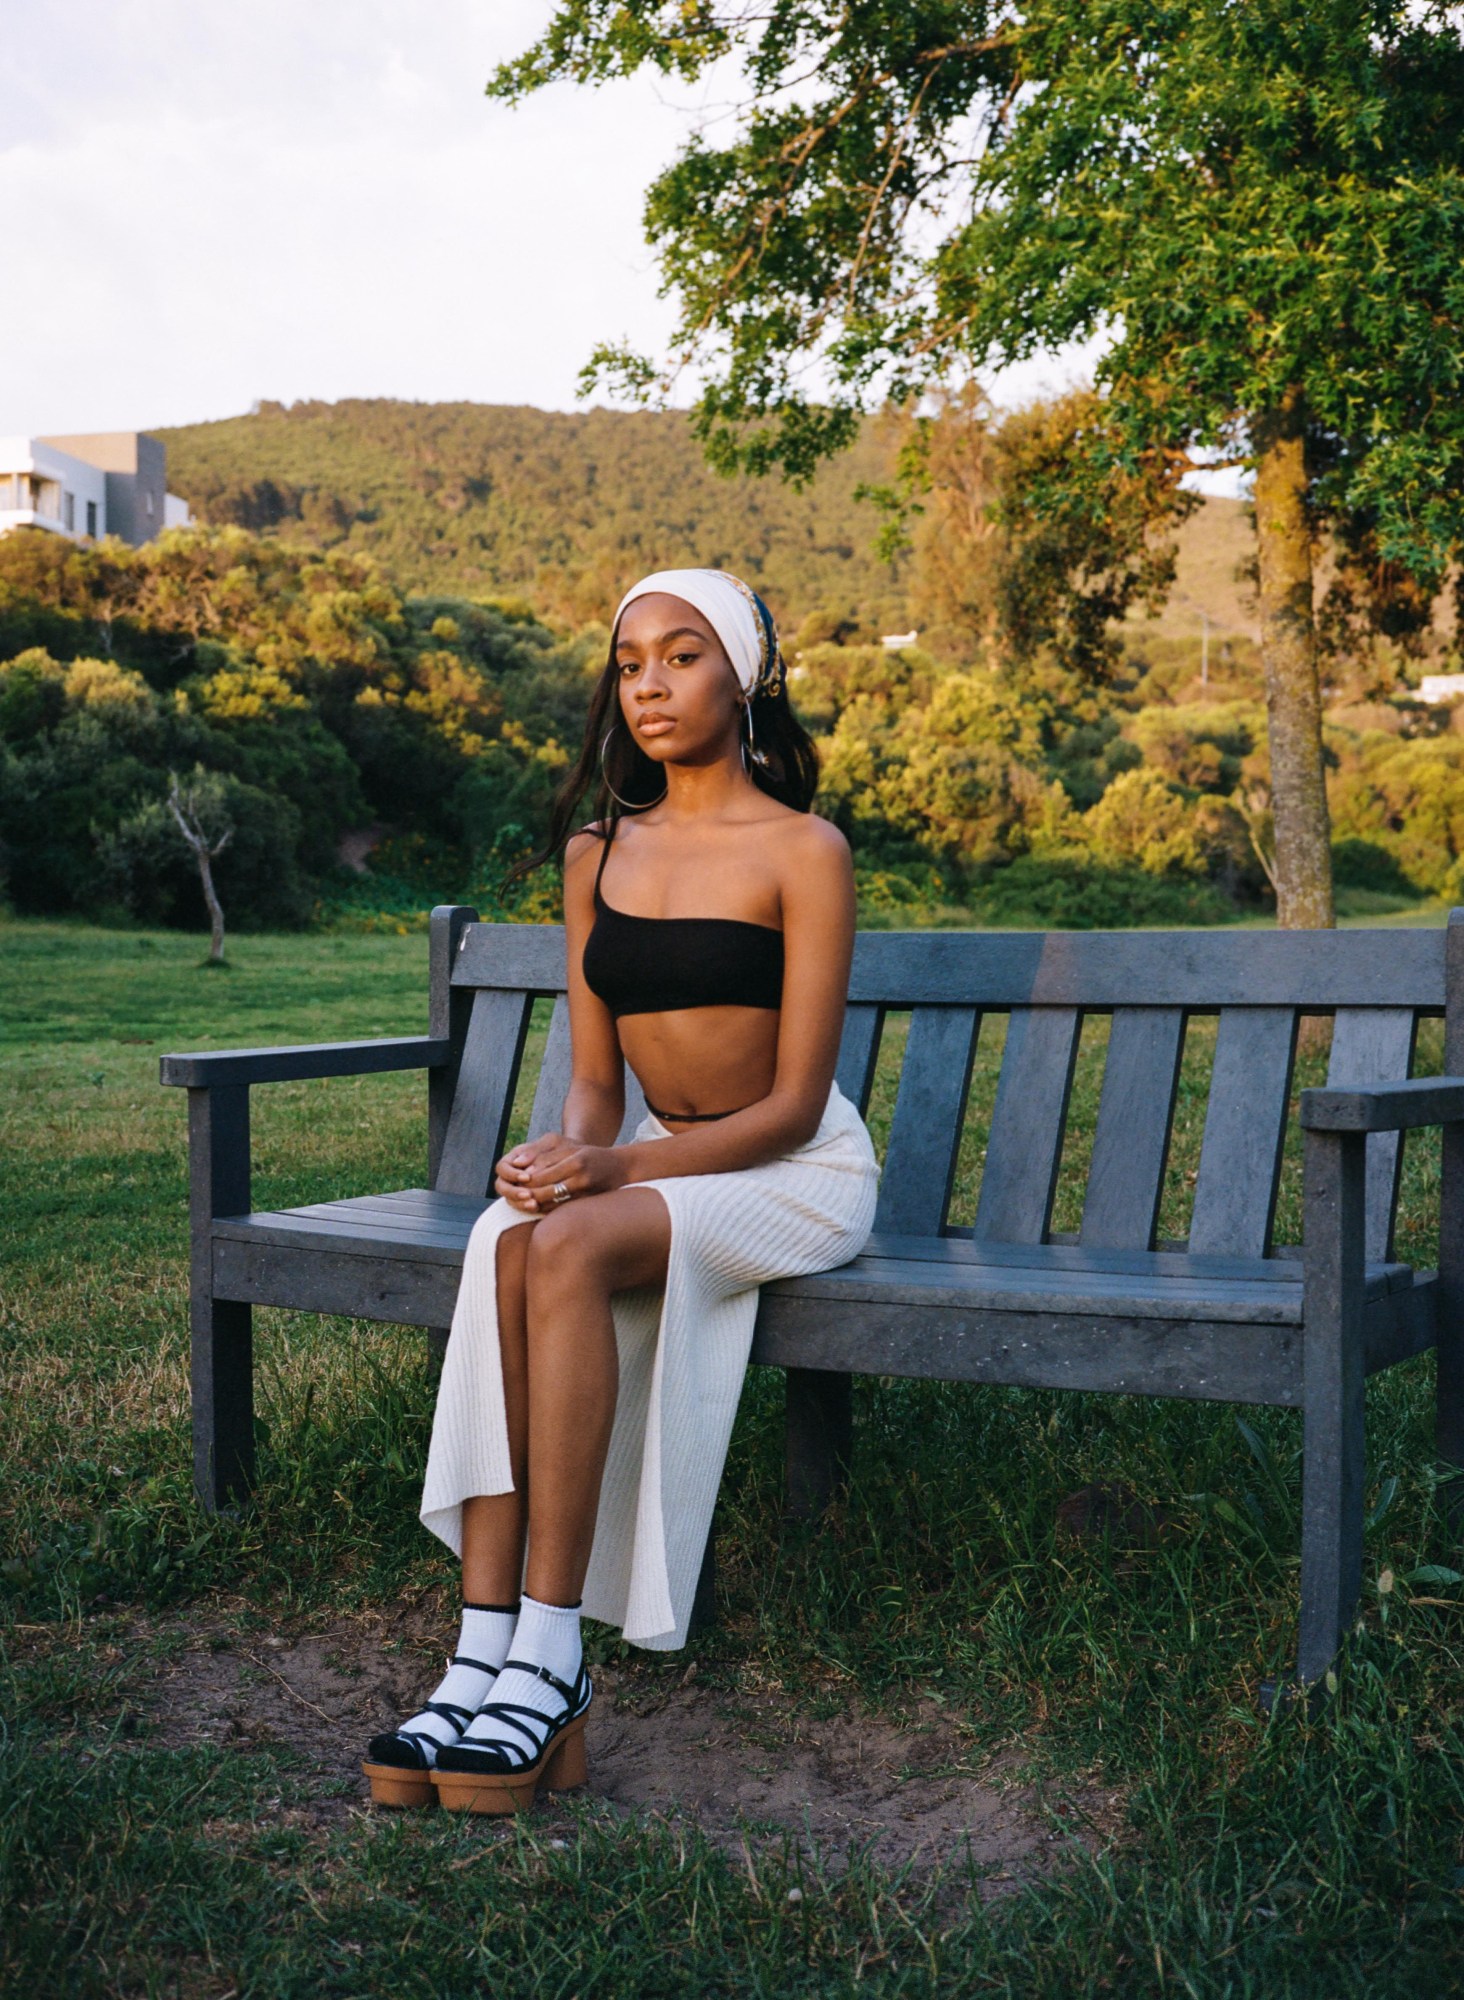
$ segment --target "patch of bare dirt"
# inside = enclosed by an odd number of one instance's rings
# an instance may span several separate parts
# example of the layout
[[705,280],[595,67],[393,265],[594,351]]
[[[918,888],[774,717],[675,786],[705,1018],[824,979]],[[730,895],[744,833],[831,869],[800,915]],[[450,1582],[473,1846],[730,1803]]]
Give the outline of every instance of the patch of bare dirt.
[[[1092,1848],[1114,1828],[1118,1799],[1092,1786],[1063,1799],[1057,1831],[1034,1790],[1014,1777],[1014,1755],[976,1765],[969,1741],[938,1703],[919,1702],[909,1729],[851,1709],[824,1721],[784,1692],[743,1686],[733,1691],[702,1684],[691,1661],[674,1679],[666,1667],[602,1667],[587,1725],[589,1788],[579,1795],[618,1815],[692,1821],[732,1858],[791,1842],[835,1868],[861,1849],[880,1865],[922,1877],[975,1865],[984,1895],[1019,1886],[1056,1865],[1072,1838]],[[321,1827],[343,1820],[368,1798],[359,1763],[367,1740],[417,1707],[442,1667],[442,1640],[378,1621],[257,1638],[224,1624],[194,1630],[189,1643],[162,1663],[143,1703],[147,1740],[163,1747],[289,1748],[322,1783],[305,1818]],[[546,1797],[535,1816],[551,1835],[565,1809]]]

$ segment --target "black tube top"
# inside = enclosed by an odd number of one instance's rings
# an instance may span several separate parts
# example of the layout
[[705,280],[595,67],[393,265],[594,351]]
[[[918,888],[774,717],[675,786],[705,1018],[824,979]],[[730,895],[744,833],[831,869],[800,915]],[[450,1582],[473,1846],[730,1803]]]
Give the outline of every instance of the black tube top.
[[584,948],[582,964],[585,981],[615,1016],[715,1005],[740,1005],[780,1010],[784,964],[783,931],[744,920],[716,918],[646,918],[622,912],[605,903],[600,886],[611,839],[605,838],[595,884],[595,918]]

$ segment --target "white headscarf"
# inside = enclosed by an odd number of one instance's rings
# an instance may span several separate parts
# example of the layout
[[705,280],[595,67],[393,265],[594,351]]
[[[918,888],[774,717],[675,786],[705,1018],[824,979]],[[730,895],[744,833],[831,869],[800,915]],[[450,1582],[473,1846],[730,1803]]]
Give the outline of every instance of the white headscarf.
[[655,572],[638,581],[625,595],[615,613],[615,627],[629,604],[653,592],[673,595],[692,605],[708,619],[728,656],[744,694],[749,696],[757,684],[770,676],[769,632],[758,609],[755,595],[747,584],[724,570],[689,568]]

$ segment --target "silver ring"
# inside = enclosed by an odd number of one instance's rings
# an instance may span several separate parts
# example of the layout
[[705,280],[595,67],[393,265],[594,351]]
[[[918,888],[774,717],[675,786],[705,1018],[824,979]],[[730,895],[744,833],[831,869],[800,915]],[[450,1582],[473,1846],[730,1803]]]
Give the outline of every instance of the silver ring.
[[566,1184],[561,1181],[554,1184],[552,1190],[553,1201],[556,1205],[571,1199],[571,1193]]

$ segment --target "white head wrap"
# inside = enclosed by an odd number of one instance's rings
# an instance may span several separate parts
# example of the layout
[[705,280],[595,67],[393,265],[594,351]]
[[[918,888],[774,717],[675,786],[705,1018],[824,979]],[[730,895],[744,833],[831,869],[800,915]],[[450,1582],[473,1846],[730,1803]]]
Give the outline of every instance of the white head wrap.
[[745,696],[776,678],[777,644],[770,645],[768,631],[750,586],[728,572],[702,567],[655,572],[641,579],[625,595],[615,613],[615,627],[629,604],[646,594],[667,593],[690,604],[707,618],[726,652]]

